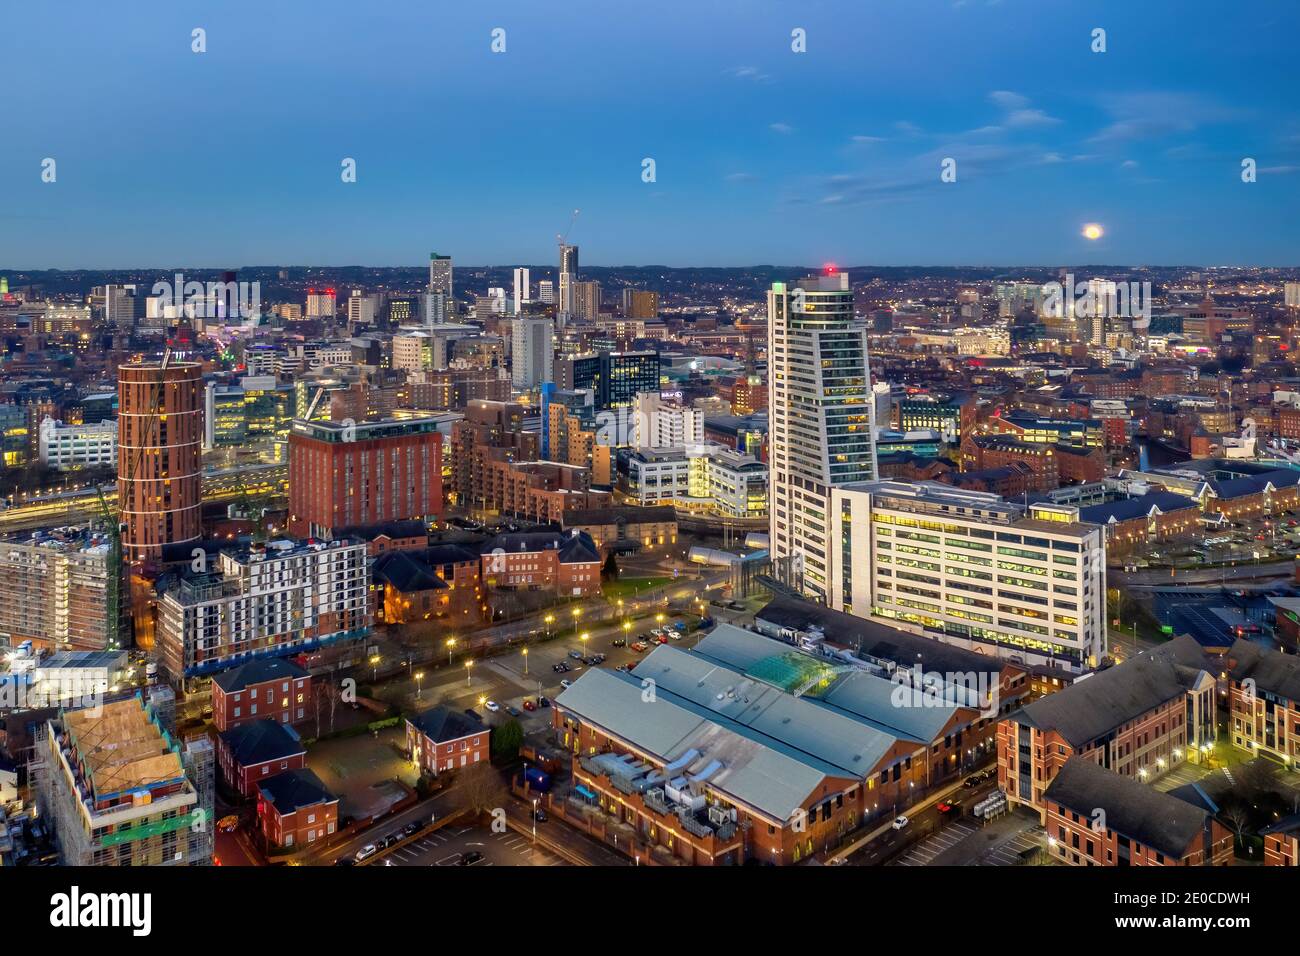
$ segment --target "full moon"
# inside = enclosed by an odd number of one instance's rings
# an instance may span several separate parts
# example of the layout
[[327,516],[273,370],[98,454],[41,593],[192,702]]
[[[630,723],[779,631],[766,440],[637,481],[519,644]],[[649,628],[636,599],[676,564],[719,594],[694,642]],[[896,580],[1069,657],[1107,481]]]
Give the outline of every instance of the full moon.
[[1100,224],[1094,223],[1086,223],[1082,230],[1082,235],[1089,240],[1096,240],[1101,238],[1104,234],[1104,229]]

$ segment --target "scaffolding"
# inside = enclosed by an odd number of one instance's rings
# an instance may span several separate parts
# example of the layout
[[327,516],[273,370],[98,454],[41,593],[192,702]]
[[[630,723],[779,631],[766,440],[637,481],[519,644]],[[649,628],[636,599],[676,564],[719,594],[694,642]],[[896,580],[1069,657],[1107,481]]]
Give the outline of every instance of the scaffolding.
[[213,849],[214,756],[211,741],[205,736],[189,739],[181,746],[161,723],[158,713],[138,694],[130,698],[88,709],[65,711],[38,727],[34,752],[29,771],[39,814],[47,818],[55,836],[62,864],[71,866],[210,865]]

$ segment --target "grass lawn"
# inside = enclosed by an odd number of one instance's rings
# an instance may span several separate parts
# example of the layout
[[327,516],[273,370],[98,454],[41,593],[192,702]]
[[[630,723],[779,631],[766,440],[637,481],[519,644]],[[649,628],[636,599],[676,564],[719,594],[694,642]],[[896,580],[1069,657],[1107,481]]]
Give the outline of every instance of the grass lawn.
[[602,585],[602,593],[607,600],[614,600],[631,598],[652,589],[671,583],[672,577],[647,577],[637,578],[625,577],[615,582],[607,582]]

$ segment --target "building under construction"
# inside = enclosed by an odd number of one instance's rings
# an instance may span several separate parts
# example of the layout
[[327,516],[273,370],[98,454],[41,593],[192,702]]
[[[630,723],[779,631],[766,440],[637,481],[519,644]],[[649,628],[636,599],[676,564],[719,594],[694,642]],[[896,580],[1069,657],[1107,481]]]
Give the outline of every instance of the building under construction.
[[137,695],[95,707],[61,711],[38,731],[30,773],[39,811],[53,829],[63,866],[209,865],[213,858],[214,757],[211,742],[205,735],[181,743],[175,740],[154,704]]

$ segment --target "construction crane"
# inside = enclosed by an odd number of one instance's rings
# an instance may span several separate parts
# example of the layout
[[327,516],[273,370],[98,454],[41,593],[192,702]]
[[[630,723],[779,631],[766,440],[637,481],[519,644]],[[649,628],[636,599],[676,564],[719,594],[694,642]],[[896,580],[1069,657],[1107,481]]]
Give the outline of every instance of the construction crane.
[[[111,509],[103,492],[103,485],[98,485],[96,489],[100,510],[110,541],[110,550],[107,568],[106,595],[106,643],[110,649],[120,648],[121,604],[121,593],[124,567],[121,534],[121,491]],[[160,374],[155,393],[152,397],[147,415],[146,438],[157,422],[164,392],[164,379]],[[129,483],[134,478],[144,453],[145,442],[141,440],[132,459],[128,463],[126,478]],[[169,345],[164,350],[160,365],[160,373],[167,369],[171,356],[171,350]]]
[[574,209],[571,215],[568,225],[562,234],[557,233],[556,237],[557,247],[563,247],[567,242],[568,237],[571,232],[575,222],[580,213],[580,209]]

